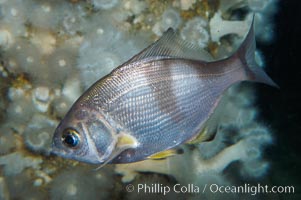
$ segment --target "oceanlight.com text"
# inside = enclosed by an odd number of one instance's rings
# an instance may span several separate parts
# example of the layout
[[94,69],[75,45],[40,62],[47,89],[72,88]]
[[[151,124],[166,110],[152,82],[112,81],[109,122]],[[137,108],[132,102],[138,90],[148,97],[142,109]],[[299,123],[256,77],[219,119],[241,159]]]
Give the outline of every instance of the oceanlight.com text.
[[275,193],[290,194],[294,194],[295,190],[294,186],[272,186],[259,184],[255,185],[248,184],[240,185],[231,185],[207,184],[200,186],[193,184],[185,184],[187,185],[176,184],[172,186],[156,183],[154,184],[136,184],[138,185],[129,184],[125,187],[127,192],[133,192],[149,194],[161,194],[165,195],[171,192],[184,194],[186,193],[191,194],[206,193],[210,193],[231,194],[229,193],[236,194],[250,194],[250,195]]
[[245,194],[249,194],[253,195],[260,194],[279,193],[294,193],[295,189],[294,186],[275,186],[263,185],[259,184],[255,185],[246,184],[239,186],[230,186],[214,184],[210,184],[210,185],[205,185],[206,189],[209,186],[209,188],[210,192],[215,193],[230,193]]

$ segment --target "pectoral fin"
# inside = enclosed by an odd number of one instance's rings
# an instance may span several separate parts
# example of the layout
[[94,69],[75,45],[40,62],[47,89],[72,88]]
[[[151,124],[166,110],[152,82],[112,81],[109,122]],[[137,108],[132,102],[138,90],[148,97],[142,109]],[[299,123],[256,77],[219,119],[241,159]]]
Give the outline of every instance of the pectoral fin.
[[117,149],[122,149],[133,148],[137,147],[138,143],[135,137],[132,136],[128,134],[124,133],[120,133],[119,137],[118,135],[118,140],[116,146]]
[[134,148],[136,148],[138,146],[138,142],[135,137],[132,136],[126,133],[121,133],[118,135],[118,139],[114,149],[112,153],[108,159],[108,161],[106,163],[110,162],[112,160],[122,152],[127,149]]
[[126,133],[119,133],[117,137],[117,141],[115,147],[112,152],[111,154],[103,164],[96,169],[97,170],[101,168],[105,165],[110,162],[115,158],[122,152],[126,150],[126,149],[135,148],[138,146],[138,142],[136,138]]

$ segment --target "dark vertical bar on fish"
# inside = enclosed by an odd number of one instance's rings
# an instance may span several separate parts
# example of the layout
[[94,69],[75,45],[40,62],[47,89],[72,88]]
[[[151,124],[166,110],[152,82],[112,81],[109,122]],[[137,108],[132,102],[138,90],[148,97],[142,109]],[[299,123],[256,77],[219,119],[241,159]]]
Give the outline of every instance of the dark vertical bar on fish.
[[[183,143],[199,138],[203,141],[213,136],[206,131],[207,122],[214,112],[225,90],[235,83],[247,80],[265,83],[273,86],[277,85],[256,64],[254,58],[255,44],[253,24],[244,41],[238,50],[231,57],[213,62],[206,52],[182,41],[171,28],[159,40],[97,82],[82,95],[73,106],[57,128],[53,140],[53,149],[55,153],[61,156],[90,163],[127,163],[146,159],[153,154],[174,148]],[[71,141],[80,140],[74,145]]]

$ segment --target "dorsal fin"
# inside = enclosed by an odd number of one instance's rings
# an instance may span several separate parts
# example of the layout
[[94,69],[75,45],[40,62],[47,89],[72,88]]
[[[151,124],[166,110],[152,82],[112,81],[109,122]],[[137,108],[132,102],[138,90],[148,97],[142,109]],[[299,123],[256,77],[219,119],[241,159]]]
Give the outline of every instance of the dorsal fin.
[[213,61],[212,57],[207,51],[185,41],[181,39],[179,35],[171,28],[170,28],[165,32],[164,32],[163,36],[155,42],[149,46],[141,52],[130,59],[127,63],[129,63],[141,60],[147,58],[152,58],[150,57],[157,58],[155,57],[161,58],[163,57],[180,58],[197,60],[208,61]]

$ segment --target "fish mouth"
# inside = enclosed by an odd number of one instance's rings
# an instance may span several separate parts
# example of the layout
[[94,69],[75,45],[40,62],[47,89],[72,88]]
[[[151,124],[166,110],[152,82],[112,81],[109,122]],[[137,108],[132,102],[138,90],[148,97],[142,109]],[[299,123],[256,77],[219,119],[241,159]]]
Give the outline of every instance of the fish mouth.
[[57,146],[52,146],[50,153],[51,156],[59,157],[67,159],[76,160],[78,160],[74,158],[66,152],[61,149],[56,147]]
[[62,154],[59,150],[58,148],[57,150],[57,146],[56,148],[53,142],[50,153],[50,155],[58,156]]
[[57,142],[59,141],[53,140],[51,147],[50,154],[52,155],[64,157],[66,154],[60,147],[59,149]]

